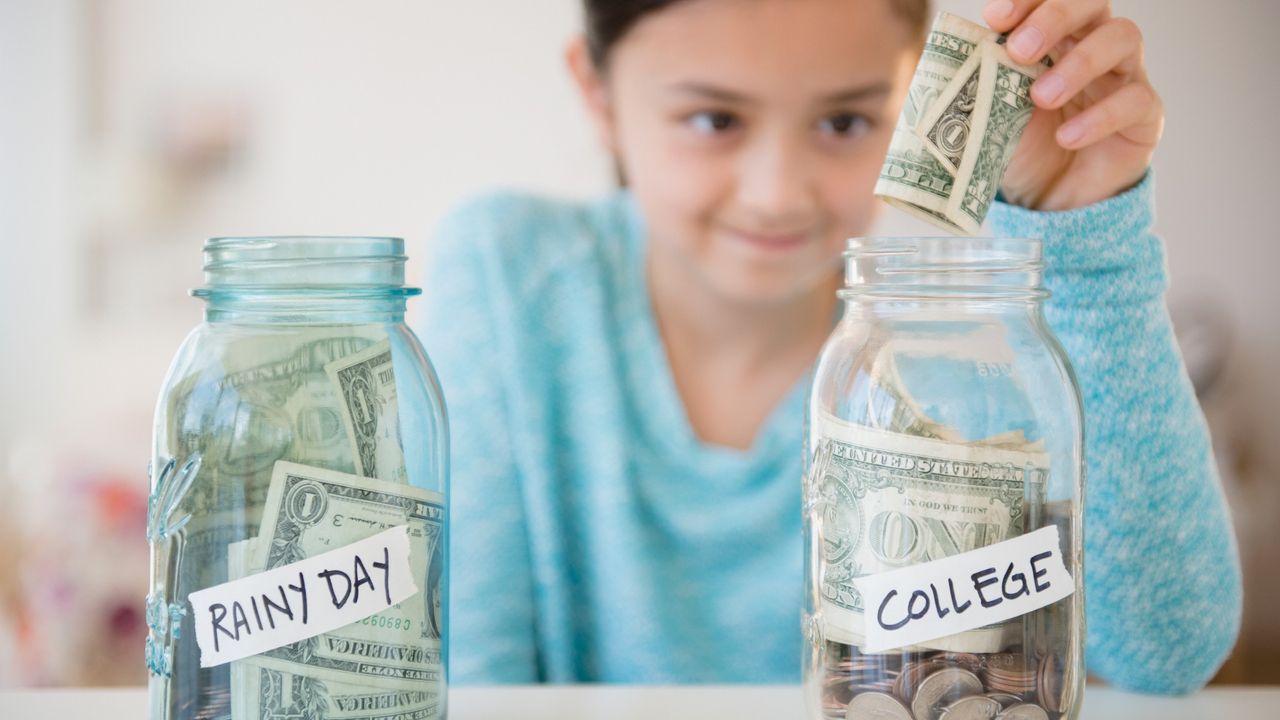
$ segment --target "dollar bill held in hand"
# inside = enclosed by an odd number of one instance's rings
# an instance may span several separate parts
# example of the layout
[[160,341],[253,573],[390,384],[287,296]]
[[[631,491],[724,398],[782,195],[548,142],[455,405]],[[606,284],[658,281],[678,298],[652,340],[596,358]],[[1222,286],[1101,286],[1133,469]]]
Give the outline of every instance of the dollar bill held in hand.
[[260,572],[339,548],[401,524],[409,527],[411,566],[418,572],[413,581],[423,590],[392,608],[332,632],[259,654],[243,661],[256,666],[327,681],[361,686],[418,689],[443,683],[440,609],[444,590],[443,575],[444,508],[442,496],[429,490],[280,461],[275,467],[265,506],[261,530],[244,562],[246,572]]
[[890,204],[956,234],[976,235],[996,194],[1033,109],[1029,88],[1049,62],[1021,66],[1010,58],[998,33],[959,17],[940,12],[928,36],[874,193]]
[[399,425],[396,383],[389,341],[384,340],[358,352],[337,359],[325,366],[325,371],[337,388],[345,411],[343,416],[355,461],[357,475],[400,483],[408,483]]
[[[1029,501],[1042,502],[1049,460],[1045,454],[949,442],[870,429],[828,416],[819,418],[813,429],[818,442],[807,493],[814,497],[810,511],[821,532],[824,572],[820,591],[826,638],[852,645],[863,645],[866,608],[852,581],[856,578],[955,555],[1021,535],[1028,526],[1026,512]],[[1001,625],[968,631],[927,643],[927,647],[962,652],[995,652],[1003,650],[1012,628]]]

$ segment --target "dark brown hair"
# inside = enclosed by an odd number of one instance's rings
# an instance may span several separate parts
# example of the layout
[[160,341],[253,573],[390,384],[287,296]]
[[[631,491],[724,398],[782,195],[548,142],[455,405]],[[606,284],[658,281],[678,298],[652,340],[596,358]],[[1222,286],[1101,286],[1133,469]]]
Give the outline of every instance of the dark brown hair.
[[[597,68],[605,68],[610,51],[637,22],[646,15],[685,0],[583,0],[587,42],[592,60]],[[931,0],[887,0],[895,12],[908,23],[917,36],[922,37],[927,30],[930,19]]]

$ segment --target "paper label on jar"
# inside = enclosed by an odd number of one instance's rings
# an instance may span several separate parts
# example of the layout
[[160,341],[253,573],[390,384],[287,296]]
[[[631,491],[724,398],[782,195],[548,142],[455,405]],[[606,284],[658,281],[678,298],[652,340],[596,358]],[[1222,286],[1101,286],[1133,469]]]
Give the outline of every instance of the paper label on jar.
[[[884,406],[882,429],[870,428],[820,413],[814,420],[814,458],[806,486],[806,507],[817,534],[823,569],[819,582],[823,630],[827,640],[864,647],[868,604],[854,583],[856,579],[944,559],[1018,537],[1041,522],[1027,518],[1028,511],[1041,512],[1050,461],[1039,445],[1015,433],[968,443],[919,412],[897,383],[882,378],[884,397],[867,397],[868,412]],[[1008,646],[1016,629],[1007,624],[980,627],[927,641],[921,647],[971,653],[997,652]]]
[[1075,585],[1063,562],[1058,527],[1048,526],[1012,539],[942,559],[852,580],[866,603],[865,652],[878,653],[999,623],[1030,613],[1073,594]]
[[411,569],[409,528],[403,524],[322,554],[189,594],[193,611],[197,642],[201,652],[200,667],[211,667],[266,652],[346,626],[385,610],[413,596],[418,590]]

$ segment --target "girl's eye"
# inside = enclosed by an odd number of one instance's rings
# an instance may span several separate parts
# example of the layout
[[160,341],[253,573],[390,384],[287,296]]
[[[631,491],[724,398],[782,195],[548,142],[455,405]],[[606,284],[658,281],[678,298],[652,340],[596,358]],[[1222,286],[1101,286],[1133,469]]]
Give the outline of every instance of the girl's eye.
[[823,119],[820,123],[820,129],[822,133],[842,138],[849,138],[861,136],[870,128],[871,122],[866,116],[854,113],[838,113]]
[[732,113],[721,111],[706,111],[693,114],[686,121],[696,132],[706,135],[716,135],[724,133],[737,127],[741,121]]

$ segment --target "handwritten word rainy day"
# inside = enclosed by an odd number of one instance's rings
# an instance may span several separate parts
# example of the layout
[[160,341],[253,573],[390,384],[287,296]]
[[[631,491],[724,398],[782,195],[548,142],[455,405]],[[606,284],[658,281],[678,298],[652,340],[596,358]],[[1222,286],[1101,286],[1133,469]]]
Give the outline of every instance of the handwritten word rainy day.
[[[230,608],[223,602],[210,603],[209,609],[215,651],[221,649],[221,636],[236,641],[254,632],[277,628],[277,620],[307,624],[309,617],[310,588],[305,573],[299,571],[296,583],[277,584],[271,592],[256,592],[249,595],[247,604],[243,599],[230,600]],[[359,605],[361,589],[367,587],[366,593],[383,591],[385,607],[392,604],[390,592],[390,551],[384,547],[381,561],[375,560],[369,563],[355,555],[350,573],[342,569],[328,568],[315,573],[315,577],[323,580],[328,592],[327,598],[335,609],[342,609],[349,602]],[[380,572],[380,583],[376,585],[368,567]],[[298,611],[295,618],[295,605]]]
[[271,650],[361,621],[404,601],[419,591],[411,573],[409,536],[406,526],[399,526],[331,551],[190,594],[202,667],[211,667]]

